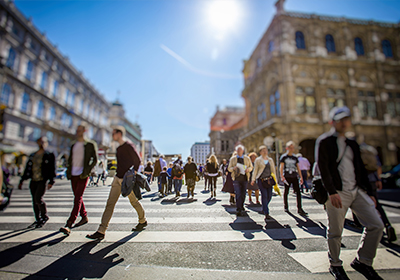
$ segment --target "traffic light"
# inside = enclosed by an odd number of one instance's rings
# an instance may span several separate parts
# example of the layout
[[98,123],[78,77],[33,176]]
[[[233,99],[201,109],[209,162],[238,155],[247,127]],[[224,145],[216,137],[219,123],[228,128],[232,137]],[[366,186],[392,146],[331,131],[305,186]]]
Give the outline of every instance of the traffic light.
[[3,104],[1,104],[0,107],[0,133],[3,129],[4,125],[4,117],[5,109],[7,106]]

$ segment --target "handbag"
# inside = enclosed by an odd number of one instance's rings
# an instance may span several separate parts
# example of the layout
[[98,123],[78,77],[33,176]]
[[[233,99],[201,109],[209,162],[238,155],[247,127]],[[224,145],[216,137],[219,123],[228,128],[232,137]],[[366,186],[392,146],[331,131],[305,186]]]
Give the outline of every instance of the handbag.
[[263,186],[266,186],[266,188],[269,188],[275,185],[276,183],[276,182],[273,176],[268,176],[270,177],[262,178],[260,179],[262,183]]

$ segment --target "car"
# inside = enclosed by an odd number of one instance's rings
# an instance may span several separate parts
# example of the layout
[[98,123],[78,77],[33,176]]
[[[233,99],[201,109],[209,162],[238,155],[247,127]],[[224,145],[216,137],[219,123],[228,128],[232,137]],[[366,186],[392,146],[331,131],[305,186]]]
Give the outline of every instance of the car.
[[56,178],[59,179],[63,179],[67,177],[66,174],[67,168],[58,168],[56,171]]

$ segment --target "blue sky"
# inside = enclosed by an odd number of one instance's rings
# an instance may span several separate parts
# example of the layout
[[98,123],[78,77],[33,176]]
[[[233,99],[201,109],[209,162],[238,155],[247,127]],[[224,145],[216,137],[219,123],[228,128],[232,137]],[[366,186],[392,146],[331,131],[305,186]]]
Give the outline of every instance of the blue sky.
[[[216,110],[216,106],[243,106],[244,102],[240,96],[244,86],[241,74],[244,59],[248,58],[268,26],[275,12],[274,0],[226,0],[236,4],[235,19],[227,18],[233,22],[231,26],[224,28],[210,18],[212,0],[111,0],[97,1],[93,0],[73,1],[54,0],[40,1],[30,0],[20,1],[16,0],[15,5],[28,17],[32,17],[34,25],[47,36],[72,63],[110,101],[115,101],[120,90],[119,100],[124,104],[128,119],[141,125],[143,138],[153,140],[155,146],[162,154],[182,153],[185,158],[194,142],[208,140],[209,120]],[[286,0],[285,10],[393,22],[400,22],[400,0]]]

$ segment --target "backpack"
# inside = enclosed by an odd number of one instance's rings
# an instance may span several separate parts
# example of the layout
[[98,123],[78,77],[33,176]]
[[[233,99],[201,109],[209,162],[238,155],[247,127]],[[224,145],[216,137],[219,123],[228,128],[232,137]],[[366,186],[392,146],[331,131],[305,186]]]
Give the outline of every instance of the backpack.
[[179,164],[177,163],[173,166],[174,176],[179,177],[181,177],[182,173],[182,170]]
[[377,156],[377,151],[371,146],[364,144],[362,145],[360,145],[360,147],[361,157],[365,167],[368,172],[373,172],[377,171],[379,166]]

